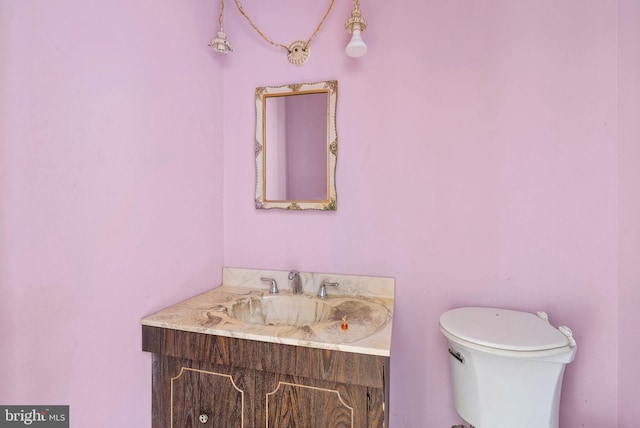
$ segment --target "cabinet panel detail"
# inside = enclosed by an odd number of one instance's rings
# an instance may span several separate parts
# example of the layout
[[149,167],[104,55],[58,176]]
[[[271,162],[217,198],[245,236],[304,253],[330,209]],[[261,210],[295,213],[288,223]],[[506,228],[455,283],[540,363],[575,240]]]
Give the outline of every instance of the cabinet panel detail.
[[275,390],[266,394],[266,428],[287,427],[306,427],[317,426],[353,428],[354,424],[354,409],[346,403],[341,396],[339,391],[335,390],[285,382],[279,381]]
[[254,428],[254,371],[212,364],[205,362],[154,355],[153,362],[152,428]]
[[[244,428],[245,401],[244,392],[237,386],[230,375],[190,368],[182,367],[179,374],[171,379],[171,428],[180,428],[184,426],[198,426],[210,428],[216,426],[216,422],[225,421],[225,427]],[[206,415],[203,423],[200,415]],[[198,403],[198,407],[192,405]]]

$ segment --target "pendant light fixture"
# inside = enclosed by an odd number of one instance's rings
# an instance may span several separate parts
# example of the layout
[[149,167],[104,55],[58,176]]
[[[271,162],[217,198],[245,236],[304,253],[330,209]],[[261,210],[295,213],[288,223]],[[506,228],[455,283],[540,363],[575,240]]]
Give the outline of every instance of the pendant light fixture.
[[217,33],[217,37],[212,40],[209,45],[215,51],[219,53],[229,53],[233,51],[230,45],[226,39],[226,34],[224,31],[223,24],[224,0],[221,0],[220,5],[220,10],[218,19],[220,27]]
[[367,23],[363,17],[359,5],[359,0],[354,0],[354,5],[349,19],[345,23],[345,29],[352,34],[352,38],[346,47],[346,54],[351,57],[355,58],[364,56],[367,52],[367,47],[360,34],[365,31]]
[[[234,0],[238,10],[251,26],[267,43],[285,50],[287,54],[287,58],[291,64],[298,65],[304,64],[308,59],[310,55],[310,45],[323,25],[334,4],[335,0],[329,0],[329,5],[324,15],[309,38],[305,41],[300,40],[292,42],[289,46],[275,42],[265,35],[263,31],[250,19],[239,0]],[[345,49],[347,56],[357,58],[365,55],[368,49],[362,38],[361,34],[365,31],[367,24],[366,20],[362,17],[362,13],[360,9],[359,0],[353,0],[353,7],[349,19],[345,22],[344,27],[352,36]],[[220,0],[220,9],[218,18],[219,24],[219,29],[216,37],[208,44],[212,49],[219,53],[229,53],[233,51],[232,47],[227,40],[223,25],[224,11],[224,0]]]

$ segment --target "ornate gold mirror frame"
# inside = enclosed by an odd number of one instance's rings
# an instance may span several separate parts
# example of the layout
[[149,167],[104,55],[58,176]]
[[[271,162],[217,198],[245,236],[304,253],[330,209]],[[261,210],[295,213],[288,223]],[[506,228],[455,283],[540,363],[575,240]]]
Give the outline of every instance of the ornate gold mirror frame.
[[337,81],[325,81],[321,82],[260,87],[256,88],[256,139],[255,143],[256,177],[255,208],[260,209],[277,208],[291,210],[337,210],[336,173],[337,151],[336,109],[337,101]]

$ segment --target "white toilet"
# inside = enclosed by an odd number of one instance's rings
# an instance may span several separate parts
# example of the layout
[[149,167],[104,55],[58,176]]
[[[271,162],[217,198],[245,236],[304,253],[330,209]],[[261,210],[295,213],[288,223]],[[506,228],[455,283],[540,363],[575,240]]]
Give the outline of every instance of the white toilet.
[[546,312],[535,314],[511,310],[481,307],[468,307],[449,310],[440,316],[440,330],[448,340],[451,362],[455,409],[462,418],[476,428],[559,428],[559,405],[563,375],[566,364],[573,361],[577,346],[570,329],[566,327],[555,328],[550,324]]

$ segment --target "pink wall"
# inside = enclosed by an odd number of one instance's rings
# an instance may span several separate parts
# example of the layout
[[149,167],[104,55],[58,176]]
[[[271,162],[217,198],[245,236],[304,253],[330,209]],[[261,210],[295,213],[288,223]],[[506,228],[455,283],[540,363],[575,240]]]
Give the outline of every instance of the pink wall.
[[[413,1],[408,5],[361,1],[369,26],[364,35],[370,53],[359,61],[342,54],[348,35],[342,28],[352,2],[338,2],[312,47],[310,62],[300,68],[289,65],[283,52],[261,41],[228,1],[225,26],[235,53],[225,56],[212,54],[206,45],[216,29],[216,2],[44,1],[0,1],[0,344],[0,404],[71,404],[73,426],[136,427],[150,426],[150,356],[140,351],[140,317],[219,283],[222,265],[395,276],[398,285],[392,361],[391,427],[447,427],[459,421],[451,406],[446,348],[437,326],[439,313],[454,306],[476,304],[549,311],[553,323],[572,326],[579,344],[578,356],[565,375],[561,427],[634,427],[638,417],[637,327],[639,232],[638,73],[638,0],[620,0],[618,4],[589,0],[519,2]],[[254,210],[254,87],[338,79],[338,212],[328,213]],[[305,5],[305,13],[278,3],[246,2],[245,8],[272,39],[285,44],[309,36],[325,10],[321,1]]]
[[141,351],[140,319],[147,314],[220,283],[222,261],[222,121],[221,62],[212,56],[207,44],[214,34],[215,4],[206,0],[145,2],[131,1],[18,0],[0,2],[0,404],[70,404],[72,427],[150,427],[151,357]]
[[619,415],[618,427],[629,428],[637,426],[640,419],[640,395],[637,390],[640,379],[640,366],[636,358],[640,353],[640,337],[638,309],[640,305],[640,122],[640,23],[640,0],[620,0],[619,5],[619,53],[618,57],[619,75],[619,136],[618,140],[619,184],[619,248],[619,288],[618,292],[619,306],[619,365],[618,369]]
[[[236,51],[225,65],[225,165],[224,192],[224,265],[395,276],[398,284],[392,362],[391,427],[447,427],[459,421],[452,409],[445,342],[438,330],[439,313],[458,305],[496,305],[532,311],[547,309],[554,323],[572,326],[579,344],[578,356],[565,375],[561,427],[617,427],[618,220],[617,213],[617,12],[615,4],[596,1],[479,2],[453,1],[411,2],[400,7],[392,2],[361,2],[369,27],[364,34],[370,53],[359,61],[342,54],[349,35],[341,28],[352,2],[338,2],[312,47],[310,62],[300,68],[288,65],[284,52],[265,44],[236,12],[228,14],[226,28]],[[338,79],[338,211],[334,213],[257,211],[253,207],[254,87],[259,86]],[[286,44],[309,35],[323,11],[324,2],[315,2],[303,16],[298,9],[246,2],[245,7],[271,39]]]

